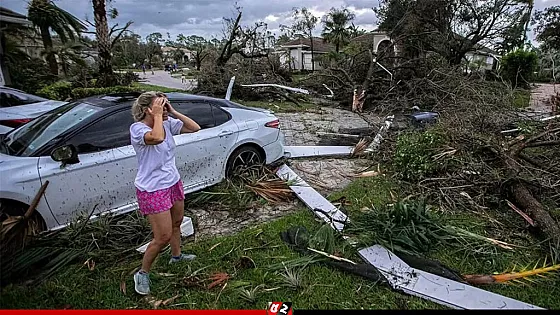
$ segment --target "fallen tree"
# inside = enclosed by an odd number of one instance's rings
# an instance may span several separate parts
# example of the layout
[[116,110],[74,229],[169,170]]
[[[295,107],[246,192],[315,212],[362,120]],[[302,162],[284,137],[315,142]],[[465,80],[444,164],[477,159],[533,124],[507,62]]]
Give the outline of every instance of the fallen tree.
[[[543,121],[529,119],[520,111],[513,107],[514,94],[511,88],[502,82],[484,80],[480,77],[464,75],[461,71],[446,67],[434,67],[424,76],[401,81],[390,89],[383,98],[372,99],[370,107],[380,112],[405,113],[414,105],[428,111],[436,111],[439,115],[439,122],[422,133],[405,129],[389,135],[389,140],[382,143],[377,158],[393,166],[396,176],[406,183],[402,187],[408,187],[411,195],[425,196],[438,205],[444,211],[473,211],[492,220],[487,213],[494,209],[508,209],[507,215],[514,219],[518,215],[507,206],[508,201],[523,214],[531,219],[530,230],[535,231],[551,244],[557,254],[560,247],[560,227],[553,211],[560,203],[560,164],[558,158],[560,154],[560,119],[551,119]],[[500,225],[495,219],[491,224]]]

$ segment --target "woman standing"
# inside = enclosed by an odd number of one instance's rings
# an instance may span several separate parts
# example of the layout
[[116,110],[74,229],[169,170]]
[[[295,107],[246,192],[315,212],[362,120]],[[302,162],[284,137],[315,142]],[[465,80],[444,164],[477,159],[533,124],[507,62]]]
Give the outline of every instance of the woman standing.
[[[137,293],[145,295],[150,293],[149,280],[149,272],[152,264],[159,253],[167,244],[171,245],[172,258],[169,263],[194,259],[195,255],[186,255],[181,253],[181,240],[180,227],[184,214],[184,196],[183,185],[175,163],[175,144],[173,136],[183,133],[197,132],[201,127],[191,119],[176,111],[171,105],[163,93],[147,92],[140,95],[132,106],[132,112],[135,122],[130,126],[131,143],[136,153],[138,164],[138,170],[135,180],[137,198],[140,212],[147,217],[150,223],[154,237],[148,246],[144,254],[141,270],[134,275],[135,289]],[[168,117],[169,113],[177,118]]]

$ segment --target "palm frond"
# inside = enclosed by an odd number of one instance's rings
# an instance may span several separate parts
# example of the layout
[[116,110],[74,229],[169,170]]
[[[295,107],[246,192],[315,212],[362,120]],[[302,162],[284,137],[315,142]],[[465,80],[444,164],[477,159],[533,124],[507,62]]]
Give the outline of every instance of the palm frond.
[[546,274],[550,274],[556,272],[560,269],[560,264],[555,264],[557,265],[553,265],[516,272],[508,272],[500,274],[494,275],[464,275],[465,280],[470,283],[475,284],[482,284],[503,283],[511,281],[526,281],[530,282],[535,283],[536,280],[529,278],[533,276],[538,276],[542,278],[547,279]]

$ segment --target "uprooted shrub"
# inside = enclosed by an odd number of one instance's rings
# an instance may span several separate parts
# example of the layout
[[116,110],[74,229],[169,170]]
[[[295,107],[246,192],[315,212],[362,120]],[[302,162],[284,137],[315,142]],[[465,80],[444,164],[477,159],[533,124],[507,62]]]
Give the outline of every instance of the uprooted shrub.
[[446,160],[439,158],[442,156],[437,154],[441,149],[442,144],[445,143],[444,135],[436,129],[431,129],[423,133],[417,132],[409,132],[399,135],[397,141],[392,165],[400,178],[410,181],[416,181],[431,175],[437,172],[443,168]]

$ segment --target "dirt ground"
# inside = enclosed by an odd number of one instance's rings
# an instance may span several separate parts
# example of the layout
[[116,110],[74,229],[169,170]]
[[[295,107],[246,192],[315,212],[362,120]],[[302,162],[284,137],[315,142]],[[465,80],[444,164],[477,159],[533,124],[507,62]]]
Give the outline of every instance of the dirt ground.
[[[323,108],[319,111],[300,113],[277,113],[281,123],[281,128],[285,135],[285,145],[327,145],[329,136],[320,135],[321,132],[330,133],[336,133],[341,128],[362,128],[371,127],[375,130],[381,126],[381,118],[369,115],[363,116],[344,110],[332,108]],[[191,216],[195,225],[196,239],[212,236],[232,234],[248,226],[273,220],[293,212],[304,205],[296,200],[292,202],[276,206],[268,206],[251,209],[241,212],[231,212],[226,209],[210,209],[206,207],[187,209],[187,215]],[[363,159],[335,158],[298,158],[290,161],[290,167],[310,185],[325,196],[333,192],[343,189],[352,181],[352,175],[362,171],[370,166],[367,160]]]

